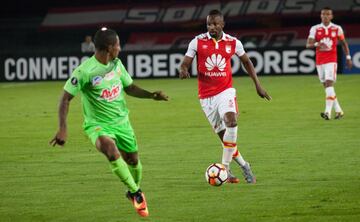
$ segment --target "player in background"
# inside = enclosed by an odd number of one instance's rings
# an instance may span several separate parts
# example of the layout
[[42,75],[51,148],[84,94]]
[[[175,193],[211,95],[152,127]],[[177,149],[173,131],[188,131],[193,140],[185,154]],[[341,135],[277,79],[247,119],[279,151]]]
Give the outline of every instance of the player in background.
[[189,69],[195,56],[197,56],[198,86],[198,94],[201,106],[213,129],[218,135],[222,143],[223,150],[222,159],[222,163],[227,169],[229,176],[228,182],[233,183],[238,183],[239,179],[232,174],[230,170],[230,164],[233,158],[238,163],[243,171],[245,179],[248,183],[256,183],[256,179],[248,163],[244,159],[237,149],[237,133],[238,129],[237,124],[238,108],[236,100],[236,91],[232,84],[231,57],[235,54],[239,57],[244,66],[254,83],[258,95],[263,98],[270,100],[271,98],[261,86],[251,61],[245,52],[242,43],[237,39],[223,32],[224,24],[224,18],[221,12],[217,10],[212,10],[207,17],[207,28],[208,32],[197,36],[190,42],[188,49],[180,66],[179,73],[181,79],[190,78]]
[[335,111],[335,119],[340,119],[345,115],[340,105],[335,92],[334,85],[336,81],[337,73],[337,44],[338,40],[341,42],[342,48],[346,56],[346,63],[348,68],[352,69],[352,63],[349,48],[344,35],[343,29],[338,25],[331,22],[333,15],[331,8],[326,7],[321,10],[321,24],[318,24],[311,27],[306,46],[306,48],[316,48],[316,66],[319,78],[325,89],[326,96],[325,111],[320,113],[321,117],[327,120],[331,119],[331,112],[333,107]]
[[132,203],[139,215],[145,217],[149,215],[146,200],[144,194],[140,189],[140,183],[142,176],[142,166],[138,154],[138,148],[134,132],[128,118],[128,111],[124,95],[124,91],[129,95],[134,97],[158,100],[168,100],[168,97],[161,91],[150,92],[136,86],[121,61],[117,58],[120,51],[120,45],[119,38],[116,32],[110,29],[104,28],[96,32],[94,40],[96,49],[95,54],[76,68],[65,85],[59,108],[59,128],[55,136],[50,142],[53,146],[57,145],[64,146],[67,136],[67,125],[66,120],[70,102],[79,92],[81,93],[84,119],[84,130],[98,150],[104,154],[108,160],[113,173],[125,184],[128,189],[127,196]]

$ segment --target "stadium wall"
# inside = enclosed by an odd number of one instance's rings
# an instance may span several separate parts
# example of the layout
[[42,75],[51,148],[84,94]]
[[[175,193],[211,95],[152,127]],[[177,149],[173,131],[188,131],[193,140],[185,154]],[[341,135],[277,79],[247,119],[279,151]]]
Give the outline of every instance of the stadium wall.
[[[66,80],[74,69],[83,61],[91,56],[82,54],[22,54],[0,55],[0,67],[1,73],[0,78],[0,82],[42,81]],[[315,74],[316,70],[314,58],[315,54],[314,50],[306,49],[302,47],[291,47],[287,48],[262,48],[254,50],[248,50],[247,53],[253,62],[255,69],[259,75],[282,75]],[[177,77],[177,70],[181,62],[185,52],[177,50],[170,51],[165,51],[127,52],[121,52],[119,56],[129,73],[135,78],[172,78]],[[235,55],[232,60],[233,75],[246,75],[244,70],[239,61]],[[355,69],[360,70],[360,53],[352,50],[356,54],[353,54]],[[338,73],[344,73],[344,56],[338,55],[339,68]],[[192,66],[191,72],[192,76],[196,76],[196,58]],[[340,47],[338,52],[341,53]]]

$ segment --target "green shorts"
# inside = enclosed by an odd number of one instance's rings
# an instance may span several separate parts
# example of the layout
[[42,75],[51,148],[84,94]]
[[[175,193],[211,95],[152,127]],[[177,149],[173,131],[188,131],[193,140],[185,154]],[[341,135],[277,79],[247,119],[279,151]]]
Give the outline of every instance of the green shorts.
[[86,133],[91,140],[94,146],[95,145],[97,138],[101,136],[107,136],[113,139],[114,139],[115,142],[118,149],[128,153],[134,152],[138,152],[138,148],[136,138],[132,127],[129,121],[127,121],[124,123],[115,125],[103,124],[94,124],[86,125],[85,124],[84,129]]

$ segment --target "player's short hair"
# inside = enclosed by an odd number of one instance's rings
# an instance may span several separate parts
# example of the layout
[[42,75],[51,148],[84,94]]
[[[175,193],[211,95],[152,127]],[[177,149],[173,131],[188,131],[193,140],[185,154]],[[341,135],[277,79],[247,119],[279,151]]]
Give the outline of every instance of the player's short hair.
[[221,16],[219,17],[223,18],[223,14],[221,13],[222,12],[216,9],[212,10],[211,10],[208,15],[209,16]]
[[331,10],[331,11],[333,10],[329,7],[327,6],[325,7],[324,7],[320,10]]
[[101,51],[105,50],[105,52],[108,48],[108,46],[115,45],[117,40],[117,34],[114,30],[106,28],[101,28],[95,33],[94,40],[95,47],[96,49]]

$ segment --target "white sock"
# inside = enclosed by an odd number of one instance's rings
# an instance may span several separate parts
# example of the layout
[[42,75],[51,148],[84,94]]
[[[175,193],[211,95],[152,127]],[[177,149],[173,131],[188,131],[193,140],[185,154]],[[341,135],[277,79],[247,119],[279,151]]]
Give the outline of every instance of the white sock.
[[236,145],[237,139],[237,131],[238,127],[237,126],[235,127],[226,127],[226,128],[223,138],[223,142],[232,143]]
[[222,164],[226,165],[226,166],[229,171],[229,166],[232,160],[233,154],[236,150],[237,130],[237,126],[235,127],[226,127],[226,129],[223,138],[223,147]]
[[246,162],[243,158],[242,156],[237,149],[236,149],[234,153],[233,154],[233,159],[237,164],[241,166],[245,166]]
[[232,160],[233,154],[236,149],[237,148],[226,148],[228,147],[224,148],[223,147],[222,163],[224,165],[225,165],[229,166]]
[[334,100],[336,99],[336,95],[335,92],[334,87],[330,86],[332,87],[328,87],[325,89],[326,95],[326,103],[325,114],[326,112],[329,116],[330,118],[331,114],[331,111],[334,104]]
[[343,111],[339,103],[337,97],[334,101],[333,107],[334,107],[335,112],[340,113],[338,112],[342,113]]

